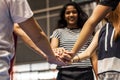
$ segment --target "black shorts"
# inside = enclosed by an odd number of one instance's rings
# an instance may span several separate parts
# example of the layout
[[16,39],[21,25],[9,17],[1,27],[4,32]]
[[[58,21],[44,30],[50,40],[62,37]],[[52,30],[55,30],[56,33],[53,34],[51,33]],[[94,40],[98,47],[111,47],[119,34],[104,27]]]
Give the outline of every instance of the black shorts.
[[71,67],[69,68],[63,68],[59,69],[58,76],[57,75],[57,80],[94,80],[94,75],[92,69],[92,67],[83,68]]

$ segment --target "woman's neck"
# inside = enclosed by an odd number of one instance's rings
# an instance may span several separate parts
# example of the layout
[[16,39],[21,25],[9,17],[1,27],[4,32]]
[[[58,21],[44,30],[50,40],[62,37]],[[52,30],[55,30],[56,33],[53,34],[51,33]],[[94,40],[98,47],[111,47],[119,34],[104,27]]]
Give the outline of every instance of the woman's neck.
[[76,25],[68,25],[67,28],[72,29],[80,28]]

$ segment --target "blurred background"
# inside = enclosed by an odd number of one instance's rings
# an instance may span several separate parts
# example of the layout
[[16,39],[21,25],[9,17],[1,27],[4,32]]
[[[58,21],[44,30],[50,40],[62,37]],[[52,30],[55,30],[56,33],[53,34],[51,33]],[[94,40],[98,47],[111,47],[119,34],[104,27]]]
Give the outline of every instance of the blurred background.
[[[28,47],[24,44],[20,38],[18,38],[17,47],[16,61],[14,67],[14,80],[55,80],[55,79],[57,75],[56,65],[51,64],[47,63],[45,59],[40,55],[39,55],[33,51]],[[69,2],[73,1],[77,2],[88,15],[91,15],[91,13],[95,7],[97,3],[96,4],[95,0],[26,0],[28,1],[31,8],[33,10],[35,19],[36,19],[42,28],[48,36],[49,37],[52,33],[56,26],[57,22],[57,21],[59,18],[59,13],[64,4],[68,3]]]

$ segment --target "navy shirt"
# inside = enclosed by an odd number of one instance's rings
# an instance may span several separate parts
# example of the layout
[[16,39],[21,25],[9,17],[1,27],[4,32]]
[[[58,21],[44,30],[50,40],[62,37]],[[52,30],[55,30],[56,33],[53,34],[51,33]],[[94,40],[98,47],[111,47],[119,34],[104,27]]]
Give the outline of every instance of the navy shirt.
[[120,1],[120,0],[100,0],[100,3],[99,4],[101,5],[113,7],[112,8],[113,11],[117,6]]
[[98,45],[98,66],[99,66],[98,70],[98,74],[110,71],[120,72],[120,37],[118,37],[115,41],[113,38],[114,32],[115,30],[112,24],[111,23],[107,23],[104,27],[103,26],[99,34]]
[[[120,53],[119,55],[120,51],[119,48],[120,50],[120,37],[117,38],[117,40],[114,40],[112,37],[113,33],[114,35],[113,31],[114,29],[112,24],[110,23],[108,23],[108,26],[109,26],[108,29],[108,36],[106,32],[107,32],[106,29],[106,27],[105,27],[102,28],[99,35],[99,47],[98,45],[99,52],[98,57],[99,55],[98,59],[101,60],[105,58],[109,58],[114,57],[120,58]],[[106,26],[107,24],[105,25]]]

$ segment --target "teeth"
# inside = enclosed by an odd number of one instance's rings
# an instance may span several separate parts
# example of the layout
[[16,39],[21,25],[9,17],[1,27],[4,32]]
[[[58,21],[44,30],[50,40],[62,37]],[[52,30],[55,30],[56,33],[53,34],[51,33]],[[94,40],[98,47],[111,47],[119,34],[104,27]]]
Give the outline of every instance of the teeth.
[[69,18],[70,20],[74,20],[74,18]]
[[74,20],[74,18],[70,18],[70,20]]
[[73,19],[68,19],[71,20],[75,20]]

